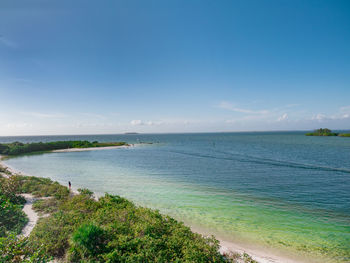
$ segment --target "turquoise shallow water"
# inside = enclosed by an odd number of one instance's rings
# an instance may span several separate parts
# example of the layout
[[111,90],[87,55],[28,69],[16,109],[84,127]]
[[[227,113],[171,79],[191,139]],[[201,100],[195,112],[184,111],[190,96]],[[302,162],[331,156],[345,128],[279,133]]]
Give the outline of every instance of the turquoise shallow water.
[[327,261],[331,260],[345,262],[350,262],[350,139],[334,137],[307,137],[297,131],[274,133],[228,133],[206,134],[122,135],[39,137],[0,137],[0,142],[18,141],[45,141],[79,139],[106,141],[153,142],[153,144],[126,149],[32,155],[6,160],[8,165],[29,174],[51,178],[65,184],[70,180],[75,187],[87,187],[99,194],[106,192],[120,195],[133,200],[138,204],[155,208],[189,224],[196,226],[229,241],[252,242],[259,245],[295,252],[301,255],[321,256]]

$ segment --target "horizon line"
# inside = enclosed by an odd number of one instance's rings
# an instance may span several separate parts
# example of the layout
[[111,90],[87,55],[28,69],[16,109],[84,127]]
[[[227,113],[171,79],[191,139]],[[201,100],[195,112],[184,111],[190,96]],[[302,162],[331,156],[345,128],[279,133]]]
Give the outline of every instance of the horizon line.
[[[160,134],[158,135],[165,134],[163,135],[170,134],[204,134],[225,133],[247,133],[268,132],[303,132],[312,131],[316,129],[297,129],[295,130],[257,130],[251,131],[247,130],[235,131],[220,131],[212,132],[214,131],[188,132],[154,132],[150,133],[136,132],[133,134],[129,134],[134,132],[112,133],[99,133],[77,134],[47,134],[25,135],[0,135],[0,139],[2,137],[36,137],[45,136],[49,137],[60,136],[88,136],[99,135],[97,136],[106,135],[145,135]],[[350,127],[349,129],[333,129],[331,130],[338,131],[350,131]]]

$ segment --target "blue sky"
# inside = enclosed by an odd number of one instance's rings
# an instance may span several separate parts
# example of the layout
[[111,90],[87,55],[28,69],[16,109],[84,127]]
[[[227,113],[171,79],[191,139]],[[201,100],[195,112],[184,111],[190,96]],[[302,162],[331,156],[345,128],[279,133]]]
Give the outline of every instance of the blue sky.
[[131,131],[144,132],[195,132],[312,129],[322,127],[337,129],[350,129],[350,1],[291,1],[279,0],[211,1],[205,0],[179,1],[87,1],[1,0],[0,5],[0,135],[119,133]]

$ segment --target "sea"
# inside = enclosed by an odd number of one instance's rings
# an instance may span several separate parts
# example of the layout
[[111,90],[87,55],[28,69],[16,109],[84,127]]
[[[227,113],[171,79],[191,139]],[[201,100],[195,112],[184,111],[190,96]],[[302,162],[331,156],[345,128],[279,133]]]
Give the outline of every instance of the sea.
[[108,193],[125,197],[139,205],[155,209],[205,233],[214,235],[219,239],[240,244],[253,244],[260,248],[273,249],[307,258],[319,258],[325,262],[350,262],[350,138],[336,137],[314,137],[304,136],[305,132],[244,132],[238,133],[147,134],[47,136],[0,137],[0,144],[16,141],[29,142],[68,140],[84,140],[104,142],[125,141],[135,146],[127,148],[91,151],[56,153],[34,154],[9,159],[4,162],[13,168],[26,174],[50,178],[64,185],[70,181],[74,189],[88,188],[100,196]]

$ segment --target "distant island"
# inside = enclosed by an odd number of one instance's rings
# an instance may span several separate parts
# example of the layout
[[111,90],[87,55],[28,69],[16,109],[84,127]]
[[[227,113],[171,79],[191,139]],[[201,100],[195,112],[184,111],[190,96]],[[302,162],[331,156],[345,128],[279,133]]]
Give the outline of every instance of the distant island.
[[101,142],[95,141],[91,142],[87,141],[56,141],[52,142],[48,142],[28,143],[15,142],[6,144],[0,144],[0,154],[12,156],[31,153],[38,152],[45,152],[49,151],[66,149],[79,148],[86,148],[107,147],[128,146],[127,142]]
[[307,133],[304,135],[309,136],[333,136],[346,137],[350,137],[350,133],[344,133],[342,134],[333,132],[329,129],[325,128],[320,128],[311,133]]
[[136,135],[140,133],[135,132],[126,132],[123,134],[128,135]]

